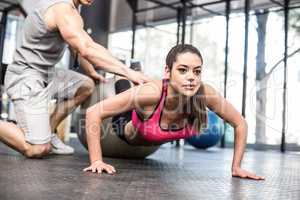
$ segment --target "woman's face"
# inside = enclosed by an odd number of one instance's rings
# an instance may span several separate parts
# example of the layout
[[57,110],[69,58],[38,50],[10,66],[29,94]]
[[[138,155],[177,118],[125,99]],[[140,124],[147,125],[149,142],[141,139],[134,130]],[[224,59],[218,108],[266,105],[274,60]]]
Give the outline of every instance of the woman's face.
[[201,83],[201,79],[202,61],[200,57],[196,54],[188,52],[177,55],[176,63],[175,61],[170,72],[167,68],[167,73],[169,77],[170,80],[170,84],[176,93],[183,95],[187,97],[191,97],[195,95],[199,88]]

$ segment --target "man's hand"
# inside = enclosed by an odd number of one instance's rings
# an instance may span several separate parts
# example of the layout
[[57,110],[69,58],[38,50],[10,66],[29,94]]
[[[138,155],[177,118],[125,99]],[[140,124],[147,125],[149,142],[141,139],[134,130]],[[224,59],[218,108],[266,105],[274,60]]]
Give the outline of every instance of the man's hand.
[[86,75],[88,76],[94,80],[95,82],[99,82],[102,83],[100,82],[104,83],[108,81],[105,79],[106,78],[96,72],[95,70],[94,72],[92,72]]
[[151,79],[145,75],[140,72],[135,71],[130,69],[128,72],[127,78],[135,84],[141,84],[146,83],[150,81],[151,81]]
[[253,173],[247,171],[240,168],[235,168],[233,169],[232,170],[232,177],[235,177],[247,179],[261,180],[265,180],[265,178],[260,176],[258,176]]

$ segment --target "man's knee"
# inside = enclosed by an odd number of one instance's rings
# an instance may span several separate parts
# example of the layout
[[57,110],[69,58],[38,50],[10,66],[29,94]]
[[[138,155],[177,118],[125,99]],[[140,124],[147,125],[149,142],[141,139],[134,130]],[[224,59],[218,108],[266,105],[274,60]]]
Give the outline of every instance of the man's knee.
[[93,80],[91,78],[87,77],[80,88],[83,92],[85,92],[88,96],[92,94],[95,88],[95,84]]
[[52,147],[50,143],[46,143],[48,144],[34,145],[30,145],[30,147],[28,147],[24,153],[24,155],[28,158],[40,158],[44,156],[49,154],[51,151]]

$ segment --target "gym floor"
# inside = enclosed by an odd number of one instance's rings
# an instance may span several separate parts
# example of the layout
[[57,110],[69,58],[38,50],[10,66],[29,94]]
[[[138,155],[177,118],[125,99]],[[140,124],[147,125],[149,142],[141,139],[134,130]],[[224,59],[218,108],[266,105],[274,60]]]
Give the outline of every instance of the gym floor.
[[232,155],[232,149],[223,149],[213,148],[206,151],[197,150],[191,147],[177,148],[166,145],[162,146],[156,153],[144,160],[106,159],[106,162],[112,164],[118,170],[118,174],[113,176],[106,174],[100,175],[82,172],[82,169],[88,165],[88,154],[75,138],[70,143],[75,147],[76,153],[72,156],[50,156],[46,158],[37,160],[27,159],[0,143],[0,200],[28,199],[51,200],[58,199],[63,200],[68,199],[72,200],[81,199],[102,199],[119,200],[123,199],[138,200],[167,199],[172,200],[227,199],[241,200],[246,199],[276,199],[283,200],[291,199],[300,200],[300,155],[295,153],[282,153],[271,151],[260,151],[248,150],[244,159],[243,167],[266,177],[265,181],[244,180],[231,177],[230,170]]

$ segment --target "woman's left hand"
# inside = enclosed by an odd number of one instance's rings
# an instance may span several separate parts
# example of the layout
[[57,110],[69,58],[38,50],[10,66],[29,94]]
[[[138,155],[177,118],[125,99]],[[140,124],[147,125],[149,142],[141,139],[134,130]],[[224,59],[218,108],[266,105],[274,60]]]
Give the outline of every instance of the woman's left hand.
[[240,168],[235,168],[233,169],[232,170],[232,177],[235,177],[247,179],[261,180],[265,180],[265,178],[260,176],[258,176],[255,174],[247,171]]

